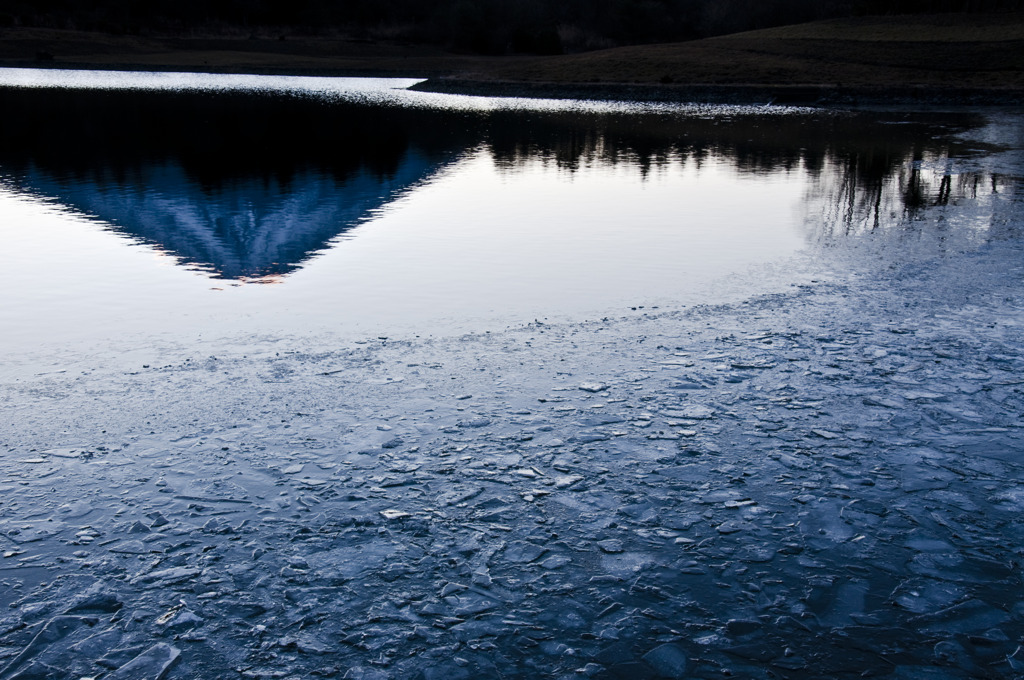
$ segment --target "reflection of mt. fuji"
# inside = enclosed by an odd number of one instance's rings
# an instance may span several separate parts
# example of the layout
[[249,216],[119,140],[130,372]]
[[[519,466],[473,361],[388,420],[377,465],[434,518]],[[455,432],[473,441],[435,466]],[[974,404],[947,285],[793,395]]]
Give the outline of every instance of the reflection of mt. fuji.
[[95,217],[117,232],[168,253],[183,265],[237,281],[286,275],[410,187],[419,184],[480,139],[472,124],[435,111],[370,106],[363,103],[251,92],[216,92],[104,91],[0,88],[0,173],[9,187],[52,199],[71,210]]
[[17,180],[20,189],[55,198],[60,204],[102,220],[117,231],[155,246],[187,264],[228,279],[256,279],[289,273],[339,235],[365,220],[402,191],[432,175],[444,163],[409,150],[392,171],[384,174],[362,168],[341,178],[312,168],[298,171],[285,180],[263,177],[238,177],[211,187],[201,185],[173,160],[141,167],[115,180],[104,173],[64,180],[34,168]]

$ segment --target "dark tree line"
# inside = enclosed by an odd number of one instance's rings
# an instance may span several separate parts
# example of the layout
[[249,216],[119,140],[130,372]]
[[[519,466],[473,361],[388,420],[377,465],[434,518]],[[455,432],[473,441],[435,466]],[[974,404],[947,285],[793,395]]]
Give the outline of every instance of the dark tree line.
[[78,0],[0,0],[0,25],[39,26],[133,34],[248,33],[307,33],[439,44],[468,51],[488,54],[572,52],[628,44],[678,41],[824,18],[862,14],[1004,11],[1024,9],[1024,0],[146,0],[95,0],[86,4]]

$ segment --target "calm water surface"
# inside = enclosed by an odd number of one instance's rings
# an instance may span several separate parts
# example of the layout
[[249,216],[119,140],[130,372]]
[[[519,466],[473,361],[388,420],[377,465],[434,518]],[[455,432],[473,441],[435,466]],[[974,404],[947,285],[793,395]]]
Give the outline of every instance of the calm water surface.
[[816,112],[781,108],[692,107],[458,97],[409,91],[410,80],[0,70],[0,232],[3,342],[8,352],[87,343],[254,333],[433,334],[502,327],[539,319],[581,319],[662,305],[698,303],[797,277],[787,258],[857,234],[878,230],[906,234],[919,210],[968,202],[982,208],[956,223],[980,242],[988,237],[997,200],[1010,179],[980,162],[998,148],[962,136],[991,124],[980,115]]

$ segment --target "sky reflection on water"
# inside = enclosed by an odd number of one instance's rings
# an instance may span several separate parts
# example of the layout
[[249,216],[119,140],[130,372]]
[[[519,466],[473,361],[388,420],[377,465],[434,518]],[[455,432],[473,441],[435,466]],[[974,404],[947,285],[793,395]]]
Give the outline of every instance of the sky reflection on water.
[[951,134],[980,124],[978,116],[906,117],[896,126],[878,116],[708,107],[661,107],[456,98],[395,90],[414,81],[157,74],[132,75],[0,70],[0,93],[6,113],[0,156],[0,245],[7,256],[0,283],[9,293],[0,311],[8,348],[133,336],[311,332],[429,334],[505,326],[539,319],[592,318],[643,306],[714,301],[752,267],[780,261],[819,240],[906,224],[918,209],[996,194],[1004,180],[982,170],[958,170],[948,159],[980,153],[960,144]]

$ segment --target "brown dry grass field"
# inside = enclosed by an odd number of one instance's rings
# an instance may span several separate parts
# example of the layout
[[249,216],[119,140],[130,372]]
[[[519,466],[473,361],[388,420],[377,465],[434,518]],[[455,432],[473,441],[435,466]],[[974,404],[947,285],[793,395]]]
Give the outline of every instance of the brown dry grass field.
[[719,84],[884,86],[888,87],[912,85],[940,87],[1024,88],[1024,14],[996,15],[942,15],[918,17],[869,17],[809,23],[683,43],[618,48],[596,52],[498,65],[480,75],[509,80],[585,83],[589,82]]
[[681,43],[623,47],[587,53],[549,57],[484,57],[452,53],[436,47],[350,41],[344,39],[289,36],[285,39],[240,37],[134,37],[39,29],[0,28],[0,66],[31,66],[192,70],[222,72],[382,75],[457,79],[461,81],[517,83],[629,85],[675,88],[697,85],[819,86],[857,88],[965,88],[1024,93],[1024,13],[1003,14],[866,17],[809,23]]

